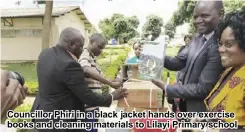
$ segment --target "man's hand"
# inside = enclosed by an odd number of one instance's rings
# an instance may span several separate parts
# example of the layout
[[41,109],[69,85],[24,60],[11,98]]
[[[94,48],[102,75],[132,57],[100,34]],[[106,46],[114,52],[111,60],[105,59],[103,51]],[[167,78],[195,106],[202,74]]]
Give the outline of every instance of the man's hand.
[[7,111],[12,110],[13,110],[18,106],[23,103],[24,98],[25,100],[27,89],[27,87],[22,87],[17,80],[9,78],[9,72],[4,70],[1,70],[1,120],[3,123],[6,119],[6,115]]
[[153,84],[154,84],[160,88],[164,90],[165,90],[165,83],[164,82],[160,80],[153,79],[151,80]]
[[117,89],[121,87],[122,85],[122,81],[112,81],[110,84],[111,87]]
[[124,89],[118,89],[113,92],[112,91],[113,99],[114,100],[118,100],[122,98],[127,96],[128,94],[128,93],[127,89],[123,88]]

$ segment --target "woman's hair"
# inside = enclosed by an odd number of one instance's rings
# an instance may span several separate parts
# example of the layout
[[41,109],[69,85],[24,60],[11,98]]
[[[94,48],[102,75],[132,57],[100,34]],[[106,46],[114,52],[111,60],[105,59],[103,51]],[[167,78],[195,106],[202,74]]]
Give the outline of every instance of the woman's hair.
[[222,32],[228,27],[230,27],[233,31],[235,38],[235,39],[239,41],[239,46],[244,52],[245,50],[245,6],[243,6],[241,11],[234,11],[230,12],[227,14],[225,16],[220,22],[216,31],[216,36],[218,37],[218,41],[220,40]]
[[142,43],[138,41],[135,41],[132,46],[132,48],[134,48],[136,44],[140,44],[141,46]]
[[192,36],[188,34],[184,36],[184,42],[188,37],[191,41],[192,37]]

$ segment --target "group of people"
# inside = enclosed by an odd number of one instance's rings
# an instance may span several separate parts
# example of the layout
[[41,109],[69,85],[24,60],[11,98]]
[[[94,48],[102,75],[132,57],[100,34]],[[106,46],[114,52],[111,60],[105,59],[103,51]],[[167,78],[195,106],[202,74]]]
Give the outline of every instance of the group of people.
[[[222,1],[198,1],[194,9],[193,17],[194,19],[194,24],[197,33],[191,40],[189,44],[179,51],[178,55],[174,57],[165,57],[165,62],[164,67],[170,70],[179,71],[177,75],[177,83],[172,85],[159,80],[152,80],[155,84],[164,90],[166,96],[170,99],[169,101],[173,101],[173,107],[174,111],[195,112],[204,112],[208,111],[221,112],[224,110],[226,112],[234,112],[236,115],[234,119],[225,119],[222,121],[231,122],[238,121],[238,129],[234,129],[237,131],[245,131],[245,29],[245,7],[243,7],[241,11],[234,11],[229,13],[224,16],[224,10]],[[223,128],[221,131],[225,131]]]
[[[164,67],[173,71],[178,71],[176,84],[168,84],[160,80],[153,79],[152,82],[163,90],[165,95],[173,102],[174,111],[178,110],[184,112],[200,112],[211,111],[220,112],[223,110],[227,112],[233,112],[236,114],[234,119],[223,119],[228,122],[238,121],[238,130],[245,131],[245,7],[240,11],[234,11],[229,13],[224,16],[224,9],[222,1],[198,1],[195,6],[193,14],[194,24],[197,33],[193,37],[187,36],[185,40],[189,39],[188,45],[182,48],[175,57],[166,56],[164,62]],[[127,89],[121,87],[124,80],[109,80],[105,78],[96,61],[95,57],[101,54],[102,51],[107,43],[106,39],[100,34],[93,34],[90,38],[88,46],[84,49],[84,38],[80,31],[73,28],[67,28],[62,31],[58,44],[54,47],[42,51],[38,59],[37,66],[37,72],[39,89],[31,111],[42,110],[45,112],[52,112],[55,110],[79,110],[83,112],[93,112],[99,109],[99,105],[109,107],[113,101],[125,97],[128,93]],[[11,79],[8,71],[1,70],[1,117],[2,122],[5,120],[6,112],[13,109],[22,103],[26,95],[26,87],[19,84],[17,80]],[[117,90],[110,94],[106,93],[102,95],[101,84],[106,84]],[[86,131],[83,129],[56,129],[40,129],[37,131]],[[135,61],[139,58],[140,52],[140,42],[133,45],[136,54]],[[33,122],[48,122],[48,119],[34,119]],[[79,119],[61,119],[65,122],[74,122]],[[94,119],[86,120],[82,121],[95,122],[99,120]],[[52,118],[54,122],[61,120]],[[125,71],[123,78],[127,78]],[[153,40],[158,40],[155,35]],[[97,131],[95,128],[90,131]]]

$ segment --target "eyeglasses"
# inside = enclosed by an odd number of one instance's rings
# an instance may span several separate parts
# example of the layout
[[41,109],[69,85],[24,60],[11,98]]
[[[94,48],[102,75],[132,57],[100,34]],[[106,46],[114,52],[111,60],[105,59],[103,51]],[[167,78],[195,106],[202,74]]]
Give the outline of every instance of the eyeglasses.
[[221,47],[224,45],[226,48],[231,48],[233,45],[238,44],[239,44],[240,41],[238,40],[226,40],[225,42],[219,41],[218,46]]

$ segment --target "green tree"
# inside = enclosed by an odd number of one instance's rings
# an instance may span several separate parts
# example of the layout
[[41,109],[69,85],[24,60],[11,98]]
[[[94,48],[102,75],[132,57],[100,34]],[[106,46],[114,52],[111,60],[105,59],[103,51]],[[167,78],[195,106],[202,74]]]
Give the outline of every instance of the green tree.
[[143,38],[145,38],[153,32],[154,28],[158,27],[158,26],[162,27],[163,25],[163,19],[161,17],[154,15],[149,15],[146,17],[146,21],[143,26],[142,31]]
[[115,38],[115,32],[114,27],[110,20],[107,18],[105,19],[101,21],[100,20],[99,27],[101,30],[104,37],[108,40],[112,38]]
[[[190,1],[180,1],[178,4],[178,10],[175,12],[174,13],[170,21],[173,21],[168,23],[173,23],[174,28],[185,23],[190,23],[190,27],[189,31],[191,35],[192,34],[195,33],[195,29],[193,25],[193,13],[195,5],[197,1],[193,0],[188,0]],[[223,0],[223,2],[225,10],[226,13],[236,9],[241,9],[241,7],[245,5],[245,1],[243,0]],[[166,29],[166,26],[165,27]]]
[[170,21],[164,26],[165,28],[165,34],[169,36],[169,39],[173,38],[175,33],[175,27],[172,21]]
[[124,32],[125,34],[128,28],[128,24],[127,21],[123,18],[118,18],[117,20],[116,18],[113,24],[115,32],[115,39],[116,37],[118,39],[118,43],[121,37],[122,40],[122,35]]
[[229,12],[235,9],[239,9],[237,10],[241,9],[242,6],[245,6],[245,0],[225,0],[224,2],[225,12]]
[[128,17],[123,16],[125,15],[119,14],[113,14],[111,18],[106,18],[100,21],[99,26],[100,30],[101,28],[102,33],[106,38],[107,39],[115,38],[122,43],[125,43],[132,38],[138,35],[137,29],[139,24],[139,20],[136,16]]

